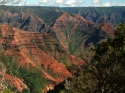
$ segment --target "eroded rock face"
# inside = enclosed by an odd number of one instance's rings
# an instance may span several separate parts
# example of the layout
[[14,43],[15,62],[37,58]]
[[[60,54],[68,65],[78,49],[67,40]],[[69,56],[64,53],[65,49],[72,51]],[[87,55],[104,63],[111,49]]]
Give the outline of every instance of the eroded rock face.
[[14,76],[7,74],[8,69],[4,63],[0,61],[0,91],[8,88],[8,84],[9,86],[8,82],[12,85],[9,85],[12,86],[16,88],[17,88],[18,91],[22,92],[23,89],[27,89],[27,85],[23,83],[21,79],[15,76]]
[[8,75],[10,74],[5,74],[5,80],[10,83],[13,87],[16,87],[18,91],[22,92],[23,89],[27,89],[27,85],[23,83],[20,79],[14,76]]
[[[66,51],[65,49],[59,48],[60,46],[61,45],[58,45],[56,40],[50,35],[46,34],[48,33],[41,34],[36,32],[32,32],[24,31],[20,29],[13,27],[5,25],[2,25],[1,27],[1,31],[2,39],[1,39],[3,47],[5,52],[4,53],[5,56],[9,55],[13,56],[14,60],[16,61],[18,65],[22,67],[27,67],[25,68],[29,69],[32,67],[34,67],[40,71],[41,71],[41,75],[42,73],[44,77],[45,78],[51,81],[55,82],[55,84],[57,84],[63,81],[68,78],[72,77],[71,73],[67,70],[66,65],[65,65],[57,60],[55,58],[59,57],[59,53],[63,53],[60,55],[65,55],[66,57],[66,64],[69,65],[73,64],[80,65],[84,64],[84,62],[80,59],[77,58]],[[49,83],[51,84],[45,86],[47,87],[42,91],[47,91],[54,88],[54,84]],[[50,51],[50,54],[46,54],[48,53],[48,50],[46,49],[50,49],[51,46],[55,50]],[[23,89],[21,88],[16,88],[20,91]],[[61,50],[57,51],[59,50],[55,48],[58,48]],[[47,48],[48,46],[50,48]],[[54,53],[53,51],[54,51],[56,52]],[[65,51],[63,52],[60,51]],[[8,78],[7,79],[8,81]]]
[[[1,20],[0,18],[1,22],[2,22],[6,23],[15,27],[22,28],[20,29],[28,30],[34,32],[41,32],[42,34],[45,32],[50,33],[46,35],[44,33],[43,37],[44,37],[50,40],[53,38],[48,38],[50,34],[54,39],[55,40],[57,41],[52,42],[50,41],[52,43],[51,46],[55,43],[55,44],[53,47],[49,48],[49,44],[48,46],[47,44],[47,49],[45,49],[46,47],[42,47],[45,53],[49,54],[50,55],[54,55],[53,58],[54,56],[57,60],[58,59],[60,58],[56,56],[60,56],[58,52],[54,52],[55,45],[56,45],[56,47],[58,43],[61,46],[59,47],[65,48],[62,50],[67,50],[71,52],[73,54],[75,54],[85,50],[89,45],[97,45],[100,40],[108,37],[112,37],[114,33],[114,28],[112,25],[106,24],[109,22],[107,21],[103,21],[106,20],[105,16],[101,16],[100,18],[100,14],[99,14],[94,11],[93,11],[89,13],[88,14],[89,17],[92,13],[92,16],[95,16],[96,20],[99,16],[99,20],[103,20],[102,22],[106,22],[104,23],[98,22],[100,23],[93,23],[97,21],[90,20],[92,21],[87,20],[78,14],[72,14],[72,15],[66,12],[62,12],[64,13],[52,23],[54,24],[49,23],[51,24],[45,25],[44,22],[40,18],[33,14],[26,13],[22,12],[23,13],[18,13],[14,12],[14,13],[6,11],[0,10],[1,14],[0,13]],[[50,51],[50,50],[53,51],[53,53],[48,52]],[[67,58],[63,58],[61,59],[65,59]],[[48,48],[49,50],[49,51],[47,51]],[[48,41],[46,42],[48,43]],[[58,50],[60,50],[59,48]]]
[[87,47],[89,46],[89,44],[97,45],[98,42],[102,39],[104,39],[108,37],[114,36],[114,30],[115,30],[113,26],[106,23],[100,23],[102,24],[95,23],[91,21],[86,20],[86,19],[81,16],[77,14],[69,15],[69,14],[65,12],[55,21],[50,30],[50,33],[55,33],[54,35],[56,36],[59,41],[59,42],[63,47],[68,49],[71,53],[78,53],[82,51]]
[[57,37],[60,42],[61,45],[65,48],[69,49],[69,44],[71,40],[72,42],[72,39],[76,31],[76,29],[80,26],[84,26],[82,25],[88,26],[89,23],[90,22],[79,15],[75,14],[72,16],[65,12],[55,21],[55,22],[53,26],[51,27],[51,31],[55,32],[55,33]]
[[124,6],[122,7],[97,7],[99,8],[95,7],[77,7],[79,8],[73,7],[75,8],[71,7],[65,8],[60,8],[60,10],[61,10],[72,13],[80,14],[80,15],[88,20],[90,20],[96,23],[106,23],[111,24],[115,26],[120,23],[123,22],[125,22],[125,8]]
[[13,13],[8,11],[0,10],[0,23],[6,23],[8,25],[20,28],[21,29],[28,31],[37,32],[42,32],[46,30],[45,28],[45,24],[44,24],[43,20],[36,16],[37,15],[22,12],[18,13],[20,12],[15,12]]
[[114,36],[114,33],[115,29],[112,25],[104,23],[102,27],[102,30],[106,32],[110,37]]

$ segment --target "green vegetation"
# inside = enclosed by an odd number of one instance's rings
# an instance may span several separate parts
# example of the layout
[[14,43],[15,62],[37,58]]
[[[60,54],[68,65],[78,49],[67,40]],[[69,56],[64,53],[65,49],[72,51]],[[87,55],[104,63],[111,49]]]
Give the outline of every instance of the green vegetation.
[[54,8],[44,7],[36,7],[32,8],[33,7],[30,8],[32,12],[30,12],[36,15],[42,19],[43,19],[44,22],[48,24],[53,23],[60,15],[61,17],[62,12],[58,12],[57,13],[56,8],[52,7]]
[[58,61],[64,63],[62,64],[67,65],[67,61],[66,63],[67,59],[66,61],[66,55],[64,54],[60,54],[60,59],[59,57]]
[[[45,85],[51,83],[49,80],[45,79],[40,71],[36,70],[32,71],[33,70],[28,70],[24,68],[20,67],[18,73],[20,73],[16,76],[19,76],[23,79],[25,84],[28,86],[29,90],[23,90],[24,93],[26,92],[24,91],[29,91],[30,89],[30,93],[41,93],[41,91],[44,87],[45,89]],[[31,69],[33,69],[32,67]]]
[[78,26],[70,41],[69,46],[69,50],[72,54],[76,54],[80,52],[85,51],[88,46],[89,48],[89,44],[92,43],[93,45],[97,45],[98,42],[102,39],[106,38],[105,34],[106,36],[105,32],[103,37],[99,35],[100,31],[100,30],[96,28],[92,25],[88,25],[90,26]]
[[22,93],[29,93],[31,92],[27,89],[23,89]]
[[2,91],[4,92],[2,93],[12,93],[12,91],[6,89]]
[[[112,38],[102,42],[94,49],[96,53],[88,54],[92,52],[89,52],[86,57],[86,54],[80,54],[79,57],[80,57],[88,64],[80,67],[78,67],[74,65],[68,67],[69,71],[75,76],[73,78],[68,80],[65,85],[65,89],[61,92],[68,93],[124,93],[125,91],[125,66],[124,68],[125,62],[125,29],[125,23],[122,24],[119,24],[116,29],[115,35],[116,36]],[[27,89],[23,89],[23,93],[41,93],[41,90],[44,88],[46,84],[55,83],[53,82],[48,80],[44,78],[44,77],[40,71],[33,67],[32,66],[29,70],[25,67],[20,67],[15,61],[13,56],[4,56],[3,54],[3,50],[0,43],[0,61],[4,63],[5,64],[7,69],[7,73],[17,77],[21,79],[28,87]],[[68,42],[69,46],[69,51],[74,54],[78,52],[81,52],[81,46],[85,46],[85,50],[89,45],[89,44],[93,45],[97,45],[97,44],[100,40],[105,38],[105,32],[103,37],[100,34],[100,29],[98,29],[91,24],[92,25],[86,26],[78,26],[76,30],[72,36],[70,37],[71,33],[70,32],[71,28],[73,27],[75,23],[73,22],[68,22],[67,21],[66,26],[63,31],[60,26],[58,29],[66,36],[66,40],[58,35],[57,34],[58,39],[64,42]],[[125,9],[119,7],[118,9],[111,7],[113,8],[89,8],[87,11],[87,8],[75,8],[74,10],[69,8],[58,8],[59,10],[63,10],[81,14],[84,17],[95,22],[102,22],[102,20],[95,20],[98,18],[105,15],[108,20],[108,22],[113,24],[114,25],[115,25],[123,20],[124,22],[124,16],[120,16],[120,11],[123,15],[125,13]],[[61,11],[55,10],[55,8],[41,7],[30,7],[32,6],[26,7],[12,7],[0,6],[0,9],[2,9],[6,11],[8,10],[12,12],[16,12],[20,13],[23,8],[22,12],[27,12],[35,14],[38,16],[42,19],[43,19],[46,24],[52,26],[54,22],[62,13]],[[60,62],[61,62],[66,65],[67,55],[65,55],[66,51],[64,50],[57,44],[53,41],[50,41],[49,35],[48,38],[43,37],[45,39],[40,41],[42,42],[36,41],[32,41],[35,45],[46,53],[50,54],[58,52],[58,58],[55,58]],[[58,74],[53,73],[52,74],[51,69],[45,69],[50,75],[54,77],[58,77]],[[10,91],[16,91],[15,87],[11,88],[10,86],[10,90],[4,90],[4,92],[2,93],[13,93]],[[118,14],[111,20],[110,16],[113,15],[109,12],[112,12]],[[98,15],[94,17],[93,16],[89,16],[88,14],[93,15],[90,13],[95,13]],[[0,31],[0,38],[2,37],[1,34],[1,28]],[[46,44],[43,47],[42,43]],[[114,22],[114,19],[118,19],[116,20]],[[2,21],[0,18],[0,22]],[[85,39],[85,44],[84,42]]]
[[[63,30],[61,25],[60,27],[59,25],[58,30],[61,31],[66,37],[66,41],[68,41],[69,43],[71,33],[71,29],[72,29],[75,23],[74,21],[68,21],[67,20],[66,25]],[[60,36],[59,38],[61,38]]]
[[[17,12],[18,13],[25,12],[29,13],[34,14],[39,17],[45,22],[45,26],[46,30],[50,29],[50,27],[52,27],[58,17],[59,18],[62,14],[63,12],[61,11],[65,11],[68,12],[72,17],[73,15],[73,13],[79,14],[85,18],[89,20],[91,20],[97,23],[110,23],[114,25],[115,25],[120,22],[125,21],[125,15],[124,17],[125,12],[125,8],[123,7],[97,7],[89,7],[79,8],[81,7],[70,8],[66,7],[66,8],[53,7],[49,7],[33,6],[27,6],[23,7],[19,6],[0,6],[0,9],[2,9],[6,11],[10,11],[13,13]],[[56,35],[58,39],[59,40],[63,42],[67,42],[65,44],[69,43],[68,44],[69,50],[72,54],[77,54],[75,53],[81,52],[81,50],[85,49],[85,48],[87,44],[92,42],[95,45],[97,45],[97,42],[95,41],[100,41],[100,39],[102,39],[101,35],[97,35],[99,34],[96,28],[92,27],[92,25],[86,26],[88,27],[78,26],[77,28],[73,35],[72,36],[71,29],[76,23],[72,21],[67,21],[65,25],[60,25],[58,28],[59,31],[63,33],[66,37],[66,39],[65,39],[59,34]],[[43,48],[42,45],[38,43],[38,47],[42,49],[40,50],[46,50],[44,46]],[[20,16],[16,17],[18,18],[13,18],[19,20],[17,19],[23,20],[25,19],[19,19],[22,17]],[[48,49],[53,50],[54,50],[54,46],[50,48],[48,45]],[[53,33],[53,31],[49,31],[51,32],[52,35]],[[85,43],[85,45],[84,46],[84,41]],[[91,39],[87,40],[89,38]],[[88,41],[86,42],[85,42],[86,40]],[[2,16],[4,16],[3,14]]]
[[[74,13],[82,15],[82,16],[88,20],[92,20],[93,22],[97,22],[101,23],[105,22],[113,24],[115,26],[119,23],[125,21],[124,16],[125,18],[124,12],[125,14],[125,8],[124,6],[114,7],[73,7],[75,8],[71,7],[72,8],[68,7],[60,7],[62,8],[56,7],[50,7],[34,6],[24,6],[26,7],[18,6],[0,6],[0,9],[2,9],[6,11],[8,10],[12,12],[12,13],[16,12],[20,13],[22,12],[26,12],[37,15],[39,17],[47,24],[52,24],[61,14],[62,16],[63,11],[70,13],[72,15]],[[105,19],[101,16],[106,16],[104,17],[108,20],[103,20]]]
[[29,68],[32,70],[29,70],[24,67],[19,67],[16,63],[15,61],[14,63],[12,56],[4,56],[0,55],[0,61],[2,61],[6,66],[8,70],[7,71],[8,74],[13,74],[13,75],[22,79],[23,79],[23,82],[27,85],[29,89],[25,90],[22,91],[25,93],[27,93],[24,91],[30,91],[30,93],[41,93],[41,91],[44,87],[45,89],[45,85],[50,83],[52,82],[44,78],[41,72],[35,68],[33,67]]
[[[65,11],[69,13],[74,13],[82,15],[82,16],[88,20],[93,20],[91,21],[101,23],[105,22],[110,23],[115,26],[119,23],[122,22],[124,22],[125,21],[124,16],[125,18],[125,15],[123,15],[125,13],[125,7],[123,6],[119,7],[67,7],[59,8],[57,9]],[[103,17],[104,15],[107,20],[103,19],[102,15]],[[121,15],[119,14],[123,14]]]
[[91,60],[92,61],[87,62],[87,65],[85,65],[79,68],[74,66],[69,67],[70,72],[71,71],[74,69],[78,72],[74,74],[75,76],[65,84],[66,88],[66,89],[61,92],[66,93],[124,93],[125,91],[125,54],[125,23],[122,23],[117,26],[115,34],[115,37],[102,42],[96,47],[95,48],[95,53]]
[[104,32],[100,32],[100,29],[102,28],[98,28],[92,24],[87,25],[89,26],[81,25],[83,26],[79,25],[78,26],[75,30],[74,28],[75,31],[72,32],[71,30],[76,23],[73,21],[68,21],[64,23],[66,23],[66,24],[63,28],[63,30],[61,25],[57,25],[59,26],[57,27],[59,31],[63,33],[66,37],[66,39],[63,39],[65,38],[59,35],[61,34],[57,34],[57,38],[62,42],[67,42],[68,44],[68,49],[71,53],[76,55],[78,53],[82,51],[85,51],[86,49],[89,45],[91,42],[93,45],[97,45],[98,42],[102,39],[107,38],[106,33]]
[[[22,93],[41,93],[41,90],[46,87],[44,86],[47,84],[53,83],[52,82],[44,78],[43,74],[40,71],[33,67],[29,68],[31,69],[29,70],[24,67],[21,67],[14,61],[12,56],[6,56],[0,55],[0,61],[4,63],[6,66],[8,70],[7,71],[8,74],[15,76],[23,80],[23,81],[28,87],[28,89],[24,89]],[[9,92],[9,90],[5,90],[5,91],[4,93],[11,93],[11,91]],[[10,90],[12,89],[13,92],[13,87],[10,87]],[[14,91],[16,90],[15,88]]]
[[58,10],[54,7],[50,7],[52,8],[48,7],[34,6],[22,6],[24,7],[20,6],[0,6],[0,9],[2,9],[6,11],[11,11],[13,13],[17,12],[18,13],[25,12],[37,15],[39,17],[42,19],[43,19],[43,21],[47,24],[51,24],[63,13],[59,11],[59,12],[55,10]]

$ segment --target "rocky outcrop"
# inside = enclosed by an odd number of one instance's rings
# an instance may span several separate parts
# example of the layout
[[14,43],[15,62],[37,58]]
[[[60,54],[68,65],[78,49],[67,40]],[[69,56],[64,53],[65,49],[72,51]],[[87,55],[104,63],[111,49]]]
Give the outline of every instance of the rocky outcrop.
[[[16,62],[19,67],[25,68],[32,71],[32,68],[34,68],[42,74],[43,78],[44,78],[50,82],[46,83],[44,88],[40,91],[45,92],[54,89],[54,86],[57,85],[62,82],[68,78],[72,77],[72,74],[67,70],[66,66],[73,65],[71,64],[80,65],[85,64],[84,61],[72,55],[71,53],[75,54],[84,51],[88,46],[93,45],[97,45],[100,40],[110,37],[114,36],[114,27],[110,24],[106,24],[109,22],[105,16],[102,16],[95,11],[87,13],[88,16],[92,15],[95,17],[90,21],[78,14],[70,14],[66,12],[63,12],[63,14],[57,18],[54,22],[46,26],[42,19],[33,14],[26,13],[22,12],[23,13],[4,11],[5,10],[0,10],[1,14],[0,15],[0,22],[3,23],[10,25],[11,26],[8,26],[4,24],[0,25],[0,48],[2,52],[1,54],[5,56],[12,56],[14,61]],[[10,74],[6,74],[6,80],[10,82],[13,86],[17,87],[18,91],[22,91],[24,88],[28,88],[27,84],[25,84],[20,80],[24,79],[19,77],[13,76],[8,75]],[[101,23],[96,23],[94,23],[94,18],[96,21],[96,18],[99,18],[97,22],[101,21],[99,22]],[[16,82],[12,82],[15,80],[12,78],[16,78]],[[59,10],[55,10],[56,12],[60,12]],[[104,24],[100,22],[105,22]]]
[[78,26],[82,26],[83,24],[88,25],[89,21],[88,21],[79,15],[75,14],[72,16],[65,12],[55,21],[55,22],[51,28],[51,31],[55,32],[56,36],[60,42],[60,43],[63,47],[68,49],[69,48],[68,44],[71,40]]
[[[66,65],[65,65],[61,62],[54,58],[59,57],[57,52],[57,56],[55,55],[57,57],[52,57],[54,56],[50,50],[50,55],[45,52],[46,51],[48,52],[47,47],[53,45],[53,47],[56,45],[59,47],[60,46],[55,43],[57,43],[54,39],[54,38],[49,36],[52,36],[47,34],[48,33],[41,34],[36,32],[32,32],[24,31],[20,29],[13,27],[5,25],[2,25],[1,27],[2,43],[4,51],[4,54],[5,56],[9,55],[13,56],[13,58],[17,63],[18,65],[22,67],[27,67],[25,68],[29,69],[32,67],[34,67],[40,71],[41,71],[41,74],[43,74],[43,77],[51,81],[55,82],[55,84],[57,84],[63,81],[68,78],[72,77],[72,76],[68,70],[67,71]],[[69,65],[73,64],[80,65],[84,64],[84,62],[80,59],[77,58],[69,53],[68,53],[64,50],[60,48],[59,48],[60,50],[61,55],[67,55],[66,58],[66,64]],[[47,84],[45,90],[46,92],[48,89],[52,89],[54,85],[53,83],[51,88],[49,86],[51,86],[51,82],[50,85]],[[18,90],[20,91],[23,89],[19,88]],[[65,51],[66,52],[61,52],[61,51]],[[55,52],[57,51],[55,50],[54,50]],[[67,54],[62,54],[65,53]],[[44,50],[45,48],[46,50]]]
[[81,14],[80,15],[88,20],[90,20],[96,23],[106,23],[111,24],[115,26],[120,23],[123,22],[125,22],[125,7],[123,6],[118,6],[114,7],[76,7],[78,8],[74,7],[60,8],[60,10],[64,10],[63,11],[77,14]]
[[[7,74],[7,71],[8,69],[3,62],[0,62],[0,91],[3,90],[7,89],[9,86],[9,85],[13,87],[17,88],[18,91],[22,92],[23,89],[27,89],[27,85],[23,83],[21,79],[20,79],[15,76],[14,76]],[[10,84],[8,84],[9,81]]]
[[113,26],[105,23],[100,23],[102,24],[95,23],[91,21],[86,20],[86,19],[81,16],[77,14],[75,14],[71,15],[65,12],[55,21],[50,29],[51,34],[52,33],[56,33],[54,35],[56,36],[62,46],[62,47],[66,48],[72,53],[78,53],[82,51],[87,47],[89,46],[89,44],[97,45],[100,40],[105,38],[110,37],[114,35],[114,30],[115,30]]
[[36,16],[37,15],[21,12],[12,12],[1,10],[0,11],[0,23],[6,23],[8,25],[20,28],[21,29],[28,31],[37,32],[42,32],[46,30],[45,25],[43,21],[43,20]]
[[102,31],[105,31],[110,37],[114,36],[114,33],[115,29],[112,25],[104,23],[102,27]]
[[10,74],[5,74],[5,80],[11,84],[11,86],[16,87],[18,91],[22,92],[23,89],[27,89],[27,85],[23,83],[20,79],[14,76],[8,75]]
[[[10,25],[26,30],[38,32],[42,33],[43,37],[47,40],[43,40],[46,42],[44,46],[41,47],[43,51],[51,56],[55,57],[56,59],[60,59],[60,56],[61,57],[60,53],[60,49],[56,47],[58,47],[59,44],[61,48],[62,51],[66,53],[66,51],[70,51],[71,53],[75,54],[79,52],[84,51],[87,46],[94,44],[92,45],[97,45],[100,40],[109,37],[113,37],[114,27],[106,23],[110,23],[107,18],[106,16],[103,16],[95,10],[94,9],[87,13],[86,14],[85,18],[82,17],[83,15],[82,16],[78,14],[70,14],[66,12],[63,12],[63,14],[57,18],[54,22],[47,25],[45,25],[43,21],[38,17],[36,15],[22,12],[23,13],[13,12],[14,13],[10,12],[1,10],[0,12],[1,12],[0,16],[1,18],[1,22],[5,22]],[[92,17],[93,19],[90,21],[86,19],[88,19]],[[67,59],[64,57],[60,60],[65,59]],[[46,32],[49,34],[45,35],[45,33]],[[55,40],[54,42],[49,39]],[[55,53],[55,47],[58,52],[56,51]],[[101,22],[97,21],[97,17],[99,21]],[[48,37],[52,37],[53,38],[48,38]],[[103,22],[105,23],[100,23]],[[51,43],[51,48],[50,46]],[[59,10],[58,12],[60,12]],[[88,14],[88,18],[87,16]],[[49,42],[49,46],[48,44]],[[51,50],[51,54],[50,52]],[[69,55],[68,53],[67,55]],[[6,17],[3,17],[4,16]],[[95,22],[97,23],[94,23]],[[38,46],[38,43],[37,44]]]

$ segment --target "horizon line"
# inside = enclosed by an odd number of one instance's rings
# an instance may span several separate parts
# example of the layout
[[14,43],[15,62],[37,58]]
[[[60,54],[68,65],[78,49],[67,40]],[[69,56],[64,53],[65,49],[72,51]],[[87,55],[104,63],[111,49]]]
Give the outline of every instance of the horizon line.
[[51,7],[64,8],[76,8],[89,7],[94,7],[98,8],[98,7],[100,8],[103,7],[101,8],[106,7],[125,7],[125,6],[78,6],[80,7],[76,6],[74,7],[62,6],[33,6],[21,5],[16,5],[18,6],[14,5],[0,5],[0,6],[4,6],[17,7],[22,7],[20,6],[27,7]]

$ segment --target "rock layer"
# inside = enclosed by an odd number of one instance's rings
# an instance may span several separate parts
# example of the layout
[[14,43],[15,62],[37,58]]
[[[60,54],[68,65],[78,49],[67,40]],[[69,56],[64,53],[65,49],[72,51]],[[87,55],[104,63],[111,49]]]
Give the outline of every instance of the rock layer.
[[[40,71],[41,71],[41,75],[42,73],[44,77],[45,78],[51,81],[55,82],[55,84],[57,84],[63,81],[68,78],[73,77],[67,69],[65,65],[54,58],[53,55],[49,55],[45,53],[42,49],[46,49],[47,45],[51,44],[53,42],[55,42],[54,38],[50,37],[48,38],[51,38],[51,42],[50,41],[46,41],[45,36],[47,36],[47,33],[43,34],[38,33],[36,32],[32,32],[24,31],[20,29],[13,27],[5,25],[2,25],[1,27],[1,31],[2,39],[1,39],[4,51],[5,51],[4,54],[6,56],[11,55],[9,56],[13,56],[13,58],[17,63],[18,65],[22,67],[27,67],[25,68],[29,69],[32,67],[34,67]],[[80,59],[77,58],[69,53],[68,53],[65,55],[69,55],[66,58],[67,65],[73,65],[71,64],[81,65],[85,63]],[[54,83],[53,85],[52,83],[53,87],[49,88],[49,87],[51,84],[50,82],[50,85],[46,85],[46,88],[42,91],[46,91],[49,89],[47,88],[51,89],[54,87]],[[17,86],[19,91],[23,90]],[[63,52],[61,53],[66,53],[67,52]],[[52,54],[51,52],[50,54]],[[7,79],[8,81],[8,78]]]

